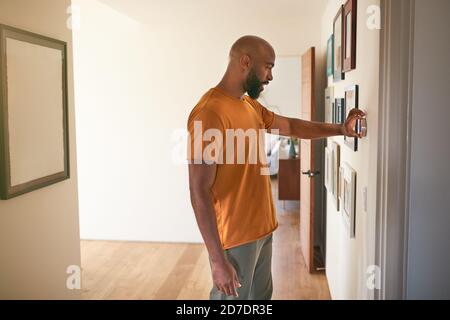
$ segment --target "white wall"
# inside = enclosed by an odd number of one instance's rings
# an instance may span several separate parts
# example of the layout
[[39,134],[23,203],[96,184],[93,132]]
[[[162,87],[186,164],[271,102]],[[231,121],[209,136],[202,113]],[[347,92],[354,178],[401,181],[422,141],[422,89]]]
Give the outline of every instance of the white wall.
[[179,145],[184,149],[185,143],[171,139],[175,130],[180,129],[185,132],[188,114],[204,92],[218,83],[226,67],[229,48],[238,37],[247,34],[260,35],[272,43],[278,55],[300,55],[312,45],[320,45],[320,22],[324,1],[265,0],[237,1],[182,0],[168,1],[74,0],[81,9],[81,29],[74,34],[75,47],[76,85],[81,236],[85,239],[100,239],[196,242],[201,241],[189,199],[186,165],[172,163],[173,146]]
[[409,219],[409,237],[407,258],[406,295],[407,299],[450,299],[450,278],[448,273],[450,261],[448,252],[450,217],[450,206],[448,200],[450,196],[450,172],[447,167],[450,162],[450,150],[448,146],[450,110],[449,108],[450,88],[448,77],[450,70],[448,59],[450,55],[450,42],[442,39],[448,39],[448,31],[450,27],[450,2],[446,0],[435,0],[431,1],[416,1],[415,10],[415,20],[412,111],[411,128],[411,149]]
[[[379,0],[358,0],[357,42],[357,69],[347,73],[344,81],[334,83],[331,76],[328,81],[329,86],[334,86],[335,97],[344,98],[345,88],[350,85],[359,84],[360,96],[359,102],[361,109],[366,110],[368,123],[368,137],[360,141],[359,151],[355,153],[344,145],[342,136],[328,140],[338,142],[341,147],[341,162],[348,162],[357,172],[356,217],[356,239],[350,239],[342,216],[332,203],[332,196],[328,193],[327,200],[327,239],[326,272],[331,293],[333,299],[365,299],[373,297],[373,292],[368,290],[366,284],[367,277],[366,272],[367,267],[374,264],[375,240],[376,175],[378,116],[379,46],[379,30],[369,30],[365,24],[369,16],[366,11],[369,5],[379,5]],[[338,11],[339,6],[346,2],[339,0],[329,0],[323,19],[322,26],[321,55],[325,58],[327,41],[333,30],[333,20]],[[363,209],[363,190],[366,186],[368,197],[367,201],[368,207],[367,213]]]
[[258,101],[276,113],[286,117],[300,118],[301,102],[301,56],[291,56],[289,57],[277,57],[276,61],[276,65],[273,71],[273,80],[262,93]]
[[[270,110],[282,116],[300,118],[301,102],[301,61],[299,56],[286,56],[284,57],[277,57],[276,61],[276,65],[273,71],[273,81],[265,89],[258,100],[261,103]],[[279,139],[279,135],[266,134],[266,151],[270,148],[272,148]],[[278,168],[276,163],[276,168],[274,172],[277,172]]]
[[66,10],[71,0],[41,0],[37,1],[21,0],[0,0],[0,23],[1,23],[68,42],[68,62],[69,116],[71,179],[7,201],[0,201],[0,299],[65,299],[80,298],[79,292],[66,289],[66,270],[69,265],[80,265],[80,253],[78,221],[77,186],[77,167],[76,162],[72,59],[72,33],[66,26],[67,15]]

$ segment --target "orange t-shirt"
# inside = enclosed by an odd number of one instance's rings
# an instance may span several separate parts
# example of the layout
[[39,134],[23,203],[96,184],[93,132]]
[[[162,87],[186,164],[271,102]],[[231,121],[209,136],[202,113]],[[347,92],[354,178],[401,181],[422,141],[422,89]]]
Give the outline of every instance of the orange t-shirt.
[[[218,230],[223,248],[228,249],[263,238],[273,232],[278,226],[274,204],[272,197],[267,161],[264,149],[264,130],[269,129],[273,123],[274,113],[265,108],[261,104],[247,96],[242,100],[232,96],[217,88],[212,88],[203,96],[191,112],[187,124],[189,133],[188,148],[188,159],[191,163],[197,160],[217,163],[216,177],[211,190],[217,221]],[[238,139],[239,132],[248,134],[244,138]],[[199,122],[201,126],[199,131]],[[257,157],[255,162],[255,153]]]

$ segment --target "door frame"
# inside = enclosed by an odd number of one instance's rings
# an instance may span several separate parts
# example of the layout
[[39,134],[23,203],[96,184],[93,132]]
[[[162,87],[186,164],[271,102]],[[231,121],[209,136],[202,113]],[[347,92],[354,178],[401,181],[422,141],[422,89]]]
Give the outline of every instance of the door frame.
[[[309,154],[310,152],[309,162],[306,169],[302,164],[306,153],[303,150],[304,141],[300,139],[300,146],[299,144],[301,161],[300,168],[300,187],[301,191],[300,202],[300,250],[303,256],[308,272],[311,273],[315,273],[314,258],[314,239],[315,227],[314,229],[315,211],[315,180],[314,176],[308,178],[303,172],[307,170],[314,172],[315,170],[315,154],[314,143],[311,139],[309,142]],[[304,118],[304,90],[309,89],[310,102],[311,108],[309,114],[311,122],[315,119],[316,105],[316,51],[315,47],[309,47],[301,56],[301,118]],[[303,82],[304,77],[305,57],[309,54],[311,58],[311,69],[309,70],[311,83],[309,88],[305,86]],[[302,199],[307,189],[303,185],[304,178],[309,183],[308,187],[309,191],[309,204],[307,209]],[[303,217],[307,215],[303,214],[304,210],[308,210],[308,224],[304,225]],[[303,231],[308,230],[305,234],[303,237]]]
[[380,53],[379,132],[378,155],[376,229],[376,241],[375,262],[379,269],[379,287],[375,291],[374,298],[378,300],[391,299],[406,299],[406,288],[409,214],[411,134],[411,120],[413,77],[415,0],[381,0],[381,24]]

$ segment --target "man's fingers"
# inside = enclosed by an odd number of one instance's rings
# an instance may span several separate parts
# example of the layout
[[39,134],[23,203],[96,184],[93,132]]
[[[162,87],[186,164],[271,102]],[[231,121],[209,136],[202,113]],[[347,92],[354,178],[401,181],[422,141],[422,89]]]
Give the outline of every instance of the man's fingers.
[[239,287],[236,285],[238,284],[233,281],[232,286],[232,291],[234,296],[237,297],[238,297],[237,287]]
[[355,131],[355,125],[352,125],[350,122],[349,124],[351,125],[347,126],[347,131],[346,136],[351,137],[353,137],[360,138],[359,134]]
[[221,289],[220,291],[226,295],[229,296],[233,296],[238,297],[237,287],[240,287],[232,281],[232,282],[227,285],[224,285]]
[[361,111],[363,110],[357,109],[355,108],[350,111],[349,116],[353,116],[354,115],[360,117],[364,117],[366,116],[365,112]]
[[227,296],[235,296],[235,290],[233,285],[232,284],[228,284],[226,287]]
[[236,273],[235,271],[234,273],[233,282],[236,294],[236,297],[238,297],[237,288],[243,287],[242,286],[240,282]]
[[231,290],[230,289],[228,285],[224,285],[219,287],[219,291],[226,295],[226,296],[230,296],[233,295]]
[[235,287],[240,288],[242,286],[238,278],[236,273],[234,273],[234,279]]
[[232,294],[232,290],[231,292],[230,287],[229,285],[225,285],[224,288],[224,292],[227,296],[231,296]]
[[357,114],[351,114],[353,115],[349,115],[348,120],[351,121],[355,121],[355,122],[357,121],[365,118],[364,116]]
[[234,285],[234,283],[231,287],[232,291],[232,295],[235,297],[238,297],[238,294],[236,289]]
[[240,288],[241,286],[240,282],[234,269],[231,272],[230,277],[226,283],[222,283],[218,282],[217,284],[215,283],[216,288],[222,293],[227,296],[233,296],[238,297],[238,293],[237,288]]
[[231,283],[231,285],[230,283],[228,287],[229,289],[229,295],[231,296],[235,296],[236,298],[237,294],[237,293],[233,283]]
[[224,286],[218,286],[217,289],[224,294],[226,294],[226,291]]
[[220,290],[223,294],[228,296],[228,294],[227,290],[225,286],[221,287],[221,290]]
[[352,109],[349,114],[347,119],[347,123],[351,125],[352,127],[357,124],[356,123],[357,121],[365,118],[366,116],[366,114],[362,111],[358,109]]
[[358,109],[354,109],[354,113],[352,113],[356,116],[363,118],[367,115],[362,111]]
[[348,127],[347,128],[348,133],[347,131],[348,136],[353,137],[359,137],[359,135],[356,131],[356,123],[354,124],[350,122]]

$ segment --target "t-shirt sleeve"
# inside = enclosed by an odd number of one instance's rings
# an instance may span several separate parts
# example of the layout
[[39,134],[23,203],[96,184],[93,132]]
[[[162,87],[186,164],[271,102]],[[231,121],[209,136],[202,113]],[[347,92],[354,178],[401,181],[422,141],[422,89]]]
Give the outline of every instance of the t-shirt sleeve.
[[265,125],[266,130],[270,129],[274,121],[275,113],[269,110],[257,101],[258,100],[249,99],[254,107],[255,107],[256,111],[260,114]]
[[201,163],[203,162],[208,164],[217,163],[222,163],[223,159],[223,147],[225,132],[222,120],[216,112],[208,109],[203,109],[189,117],[187,125],[188,134],[187,159],[189,163]]

